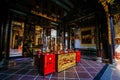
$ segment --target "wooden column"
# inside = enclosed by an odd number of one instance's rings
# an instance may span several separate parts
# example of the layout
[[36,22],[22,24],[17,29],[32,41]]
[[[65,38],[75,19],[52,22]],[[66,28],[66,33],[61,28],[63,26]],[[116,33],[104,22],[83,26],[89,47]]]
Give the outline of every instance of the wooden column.
[[[8,2],[7,4],[6,0],[4,0],[0,2],[0,11],[1,9],[0,16],[0,61],[4,58],[2,52],[3,54],[3,51],[6,53],[5,45],[6,46],[5,44],[7,43],[5,43],[6,39],[5,41],[6,37],[5,39],[7,32],[6,27],[8,15]],[[6,54],[5,54],[5,55],[6,55]]]
[[110,26],[111,36],[111,51],[110,62],[113,63],[113,59],[115,58],[115,45],[114,41],[115,37],[114,27],[113,20],[112,10],[110,9],[112,9],[110,4],[109,3],[108,7],[110,15],[109,19],[110,17],[110,24],[109,22]]
[[12,21],[12,15],[10,13],[8,21],[6,28],[7,29],[6,32],[6,41],[7,39],[6,44],[6,49],[7,55],[6,53],[6,58],[9,59],[10,47],[10,41],[11,33],[12,27],[11,29]]
[[65,36],[66,30],[66,26],[65,24],[63,31],[64,42],[63,45],[64,45],[63,49],[65,49],[66,45],[65,42]]
[[60,50],[60,45],[62,34],[62,27],[60,23],[57,27],[57,41],[56,39],[57,43],[56,48],[57,46],[56,51]]
[[66,26],[68,27],[68,49],[70,49],[70,33],[71,35],[70,30],[70,26]]
[[97,10],[95,18],[96,19],[95,30],[96,43],[97,55],[97,60],[98,62],[102,62],[102,52],[100,51],[102,51],[100,43],[101,43],[101,23],[100,25],[101,21],[101,18],[99,10],[97,8],[98,12]]
[[[110,5],[110,0],[99,0],[99,1],[102,5],[104,9],[106,15],[106,19],[107,23],[105,23],[107,24],[103,23],[105,25],[102,25],[103,28],[102,29],[105,34],[101,35],[105,37],[102,38],[104,38],[102,42],[103,42],[103,47],[106,55],[106,59],[108,59],[108,62],[112,64],[113,62],[113,57],[114,51],[113,53],[114,49],[113,50],[114,46],[112,45],[114,45],[113,40],[114,36],[113,35],[114,31],[113,33],[113,25],[110,24],[112,24],[111,20],[112,21],[110,10],[110,6],[109,3]],[[106,33],[105,31],[106,28]]]
[[24,30],[23,43],[23,49],[22,53],[23,51],[22,56],[25,57],[26,57],[26,52],[27,54],[26,48],[27,46],[26,37],[25,33],[26,35],[26,30],[28,17],[26,15],[24,25]]
[[2,56],[3,49],[2,45],[3,39],[3,25],[1,20],[0,25],[0,62],[2,59],[3,54]]

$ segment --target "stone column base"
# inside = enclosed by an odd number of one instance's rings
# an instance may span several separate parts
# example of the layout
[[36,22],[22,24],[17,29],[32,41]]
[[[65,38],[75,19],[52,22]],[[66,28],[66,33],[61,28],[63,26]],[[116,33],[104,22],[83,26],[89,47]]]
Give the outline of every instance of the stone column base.
[[102,62],[102,57],[97,57],[97,62],[103,63]]
[[116,65],[117,63],[117,61],[114,57],[113,59],[113,65]]

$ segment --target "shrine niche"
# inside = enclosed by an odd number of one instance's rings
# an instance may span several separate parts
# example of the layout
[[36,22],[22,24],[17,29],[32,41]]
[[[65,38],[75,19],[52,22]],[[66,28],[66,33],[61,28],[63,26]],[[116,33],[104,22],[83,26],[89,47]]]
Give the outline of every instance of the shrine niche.
[[92,44],[92,39],[91,34],[92,36],[92,31],[90,30],[84,30],[86,31],[82,31],[81,34],[81,38],[82,44]]
[[24,23],[23,22],[13,21],[12,24],[11,38],[11,48],[16,49],[18,49],[18,46],[22,46],[23,39],[24,27]]
[[12,29],[11,32],[10,36],[11,34],[10,39],[10,55],[9,56],[11,57],[22,56],[23,45],[23,41],[24,27],[24,22],[15,20],[13,20],[11,25]]

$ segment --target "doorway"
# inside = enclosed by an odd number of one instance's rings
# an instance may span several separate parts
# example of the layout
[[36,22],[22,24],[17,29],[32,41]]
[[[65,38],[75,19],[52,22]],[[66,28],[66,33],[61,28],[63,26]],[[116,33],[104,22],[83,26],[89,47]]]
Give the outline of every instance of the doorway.
[[24,27],[24,23],[19,21],[12,21],[12,28],[11,32],[10,45],[10,56],[8,57],[15,57],[22,56],[23,43],[23,39]]

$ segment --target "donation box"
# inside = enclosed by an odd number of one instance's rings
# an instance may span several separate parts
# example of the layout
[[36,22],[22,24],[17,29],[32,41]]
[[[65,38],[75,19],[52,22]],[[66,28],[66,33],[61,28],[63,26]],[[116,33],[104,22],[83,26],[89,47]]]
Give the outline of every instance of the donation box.
[[42,75],[44,75],[55,72],[55,54],[51,53],[52,54],[48,53],[44,53],[46,54],[42,54],[40,57],[40,63],[39,70]]

